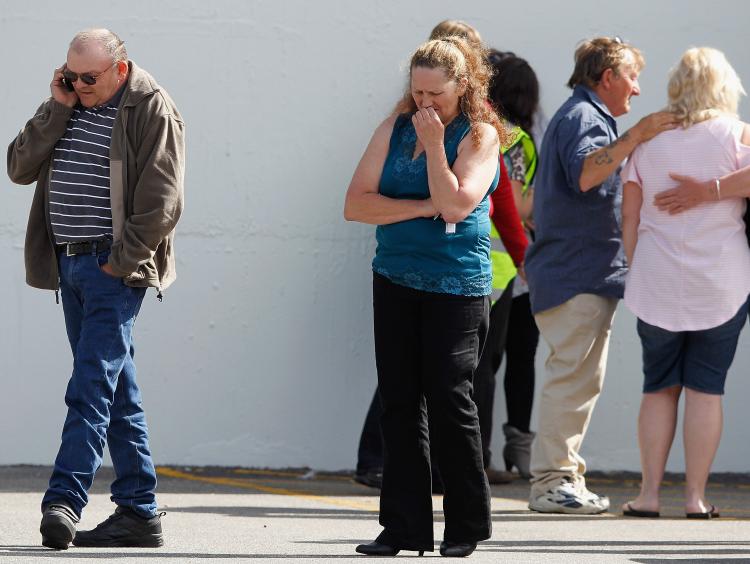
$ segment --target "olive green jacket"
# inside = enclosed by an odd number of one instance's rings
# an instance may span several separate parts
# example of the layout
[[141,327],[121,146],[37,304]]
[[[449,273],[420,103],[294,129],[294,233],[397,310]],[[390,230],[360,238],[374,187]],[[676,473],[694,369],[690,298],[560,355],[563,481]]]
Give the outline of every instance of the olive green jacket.
[[[114,273],[130,286],[166,288],[176,279],[173,241],[175,227],[183,209],[184,149],[184,123],[172,100],[150,75],[129,61],[130,72],[113,127],[110,151],[110,194],[112,214],[113,240],[109,262]],[[9,146],[7,157],[8,175],[17,184],[29,184],[36,181],[36,187],[30,211],[25,244],[26,281],[31,286],[43,289],[57,290],[59,286],[58,266],[49,213],[49,184],[55,145],[65,133],[72,109],[50,98],[44,102]]]

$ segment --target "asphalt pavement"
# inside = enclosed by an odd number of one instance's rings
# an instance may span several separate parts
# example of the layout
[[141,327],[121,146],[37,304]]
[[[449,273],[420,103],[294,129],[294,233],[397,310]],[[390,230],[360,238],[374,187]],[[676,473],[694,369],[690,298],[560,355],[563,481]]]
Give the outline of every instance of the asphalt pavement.
[[[381,530],[377,521],[378,491],[353,482],[347,473],[317,473],[307,469],[281,471],[237,468],[213,468],[159,467],[159,505],[164,512],[165,547],[157,549],[71,549],[62,552],[41,547],[39,531],[39,503],[51,468],[32,466],[0,466],[0,564],[48,562],[87,563],[97,560],[120,563],[276,562],[283,559],[292,562],[363,562],[368,559],[353,552],[356,544],[372,540]],[[508,485],[492,486],[493,538],[480,544],[470,563],[629,562],[649,564],[683,562],[750,562],[750,477],[745,475],[717,475],[712,478],[707,497],[721,510],[721,519],[705,521],[685,520],[681,497],[682,484],[678,475],[665,482],[661,519],[624,518],[613,512],[597,516],[548,515],[527,510],[528,484],[520,479]],[[613,511],[637,493],[637,475],[593,475],[589,479],[589,488],[611,497]],[[114,510],[107,493],[112,471],[104,467],[96,478],[89,505],[78,528],[90,529]],[[423,558],[440,558],[436,547],[442,537],[442,496],[434,496],[436,551]],[[404,552],[394,558],[377,558],[378,562],[418,557],[415,552]]]

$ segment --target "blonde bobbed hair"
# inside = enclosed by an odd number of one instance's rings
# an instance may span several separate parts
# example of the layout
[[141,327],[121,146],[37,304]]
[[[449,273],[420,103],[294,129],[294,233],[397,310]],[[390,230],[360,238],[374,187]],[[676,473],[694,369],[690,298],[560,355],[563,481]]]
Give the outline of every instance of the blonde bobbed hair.
[[721,51],[706,46],[688,49],[683,55],[680,61],[670,72],[668,86],[668,110],[675,113],[682,126],[686,128],[694,124],[723,115],[728,115],[736,118],[740,96],[746,93],[737,74]]

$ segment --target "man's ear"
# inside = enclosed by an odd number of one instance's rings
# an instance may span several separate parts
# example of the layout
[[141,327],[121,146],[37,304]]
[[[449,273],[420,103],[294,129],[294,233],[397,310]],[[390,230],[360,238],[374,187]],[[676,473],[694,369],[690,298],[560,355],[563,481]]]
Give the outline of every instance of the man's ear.
[[601,76],[599,83],[606,91],[610,88],[613,78],[616,76],[614,71],[611,67],[607,69],[605,69]]
[[120,77],[120,78],[124,78],[126,75],[128,71],[128,65],[127,61],[119,61],[115,64],[117,64],[117,72]]

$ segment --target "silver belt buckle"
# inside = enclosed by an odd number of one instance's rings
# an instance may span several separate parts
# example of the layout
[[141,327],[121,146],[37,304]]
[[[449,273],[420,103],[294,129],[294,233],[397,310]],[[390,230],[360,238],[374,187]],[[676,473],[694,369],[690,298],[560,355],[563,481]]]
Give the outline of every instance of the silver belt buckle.
[[66,252],[66,256],[70,257],[75,255],[71,253],[70,249],[71,247],[71,243],[67,243],[65,244]]

